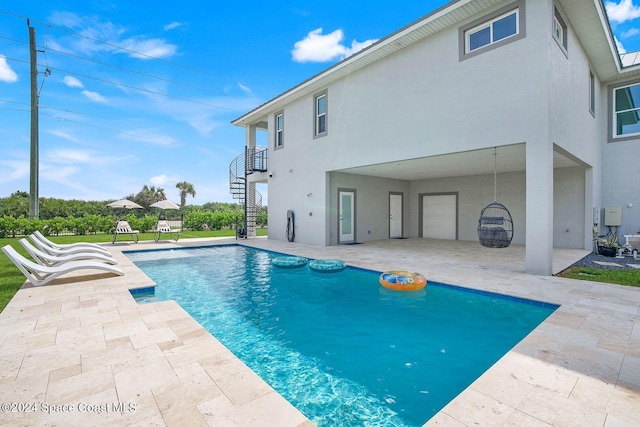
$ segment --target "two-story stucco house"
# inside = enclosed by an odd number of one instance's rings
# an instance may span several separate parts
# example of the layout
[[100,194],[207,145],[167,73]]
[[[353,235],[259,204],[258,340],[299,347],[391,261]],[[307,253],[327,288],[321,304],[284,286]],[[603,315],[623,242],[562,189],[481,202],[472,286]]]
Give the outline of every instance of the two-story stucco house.
[[[620,207],[622,219],[618,234],[636,234],[640,228],[640,65],[630,54],[621,59],[612,36],[602,0],[458,0],[452,2],[296,86],[232,122],[246,128],[248,209],[253,206],[252,190],[257,182],[268,183],[269,238],[285,240],[288,210],[295,212],[295,241],[321,246],[402,237],[418,237],[478,241],[478,218],[483,207],[494,200],[494,170],[497,170],[497,199],[509,209],[514,223],[513,244],[526,245],[526,272],[551,275],[553,247],[591,249],[594,222],[599,223],[599,232],[607,231],[603,220],[594,215],[605,207]],[[257,131],[268,132],[268,147],[255,147]]]

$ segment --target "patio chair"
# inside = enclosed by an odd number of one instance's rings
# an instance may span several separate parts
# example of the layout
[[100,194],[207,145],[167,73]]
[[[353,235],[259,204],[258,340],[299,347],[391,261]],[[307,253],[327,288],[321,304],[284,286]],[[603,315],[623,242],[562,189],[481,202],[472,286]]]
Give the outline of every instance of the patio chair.
[[71,254],[88,252],[111,257],[113,256],[105,249],[99,246],[79,245],[72,244],[61,248],[57,248],[49,245],[47,240],[42,241],[35,233],[28,236],[37,248],[46,253],[53,256],[62,256]]
[[113,234],[112,245],[116,240],[118,235],[130,235],[132,240],[137,244],[138,240],[139,230],[133,230],[129,224],[127,220],[120,220],[117,224]]
[[93,260],[115,265],[117,262],[113,257],[93,252],[76,252],[68,254],[58,255],[52,255],[42,251],[30,244],[26,238],[22,238],[19,242],[27,251],[38,264],[49,266],[61,265],[71,261],[86,260]]
[[167,233],[172,238],[176,241],[178,241],[179,237],[180,230],[172,230],[170,226],[166,220],[158,220],[156,227],[154,231],[154,241],[158,241],[161,237],[162,233]]
[[82,250],[83,251],[96,251],[110,256],[111,254],[103,247],[97,244],[88,242],[79,242],[67,244],[62,244],[56,243],[52,241],[39,231],[35,231],[32,235],[45,245],[52,248],[62,251]]
[[71,261],[65,264],[57,266],[44,266],[31,261],[21,255],[11,245],[6,245],[1,249],[7,256],[34,286],[42,286],[59,277],[70,272],[78,270],[102,270],[113,273],[117,275],[124,275],[124,272],[116,266],[107,264],[102,262],[88,260],[76,261]]

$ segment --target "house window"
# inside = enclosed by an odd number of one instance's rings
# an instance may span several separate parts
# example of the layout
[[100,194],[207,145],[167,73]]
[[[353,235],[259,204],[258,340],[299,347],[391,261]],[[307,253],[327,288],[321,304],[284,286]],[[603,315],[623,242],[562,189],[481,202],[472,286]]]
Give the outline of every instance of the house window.
[[459,38],[459,60],[462,61],[526,37],[525,0],[518,0],[489,14],[484,16],[458,28]]
[[595,78],[594,74],[590,70],[589,75],[589,111],[594,117],[595,115]]
[[627,136],[640,136],[640,82],[634,84],[620,87],[613,89],[613,105],[614,109],[613,114],[613,137],[616,138]]
[[284,113],[280,113],[276,114],[275,119],[275,147],[276,149],[284,147]]
[[519,10],[515,9],[482,24],[470,29],[465,32],[466,48],[466,53],[470,53],[487,46],[491,45],[518,34],[518,18]]
[[563,18],[558,9],[554,6],[553,31],[553,36],[556,41],[561,48],[566,52],[568,44],[567,41],[567,26],[566,22]]
[[314,136],[324,136],[327,132],[327,94],[328,93],[324,92],[320,94],[315,96],[314,101]]

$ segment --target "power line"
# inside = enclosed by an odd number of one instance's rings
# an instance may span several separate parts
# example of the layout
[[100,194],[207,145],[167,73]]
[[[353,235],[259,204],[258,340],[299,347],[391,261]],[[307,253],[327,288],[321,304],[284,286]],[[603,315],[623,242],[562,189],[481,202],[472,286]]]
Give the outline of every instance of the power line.
[[[147,73],[87,58],[79,55],[48,47],[49,31],[52,28],[67,33],[73,36],[108,46],[110,51],[116,50],[126,52],[132,55],[162,62],[169,65],[219,78],[223,78],[237,82],[237,80],[198,69],[153,56],[114,44],[76,33],[67,29],[56,26],[6,11],[0,9],[0,13],[26,20],[39,23],[47,27],[45,42],[45,46],[39,46],[46,62],[45,73],[49,73],[53,70],[75,76],[129,89],[201,105],[212,108],[225,110],[233,112],[239,112],[239,110],[173,95],[122,83],[99,78],[84,74],[48,65],[47,51],[111,68],[153,79],[205,92],[214,93],[210,90],[186,83],[176,81]],[[40,112],[44,115],[56,119],[134,138],[156,142],[165,142],[149,137],[129,132],[125,132],[95,125],[49,113]],[[40,108],[67,113],[116,120],[123,120],[119,118],[90,114],[52,107],[40,106]],[[0,35],[0,39],[20,44],[28,44],[28,42]],[[5,58],[10,61],[27,64],[32,62],[15,58]],[[6,100],[0,100],[0,102],[15,102]],[[16,104],[27,105],[29,104],[16,102]],[[16,108],[15,111],[30,111],[28,110],[20,110]]]
[[79,121],[61,117],[41,112],[42,115],[48,116],[60,121],[64,121],[81,125],[113,133],[136,138],[153,142],[164,143],[162,140],[149,137],[129,132],[126,132],[108,128],[86,123]]
[[202,105],[213,108],[221,109],[233,112],[238,112],[240,111],[217,105],[211,104],[200,101],[193,100],[177,96],[146,89],[133,86],[118,82],[111,81],[94,77],[79,73],[54,67],[49,67],[49,69],[54,70],[73,75],[105,83],[123,87],[140,91],[156,95],[164,96],[170,98]]
[[208,89],[180,82],[162,77],[150,74],[127,68],[103,62],[87,58],[81,56],[58,50],[50,48],[46,48],[46,51],[49,51],[63,55],[105,66],[127,72],[173,84],[190,88],[215,94],[214,92]]
[[[47,46],[43,47],[45,53],[48,51],[62,55],[104,66],[135,74],[142,76],[177,85],[186,87],[200,91],[208,92],[212,94],[216,94],[209,89],[181,82],[151,74],[142,72],[132,69],[111,64],[104,62],[95,60],[60,50],[51,48]],[[27,44],[27,42],[2,36],[0,38],[5,40],[23,44]]]
[[214,73],[204,70],[188,66],[161,58],[156,57],[131,49],[108,42],[97,39],[92,37],[77,33],[65,28],[50,24],[46,22],[35,19],[28,18],[28,17],[0,9],[0,13],[26,20],[28,19],[33,22],[36,22],[49,28],[53,28],[71,35],[98,43],[126,52],[142,57],[166,63],[170,65],[189,70],[208,75],[217,78],[237,82],[237,79],[230,77]]
[[[39,105],[40,109],[45,109],[73,114],[81,115],[85,116],[101,118],[116,120],[121,121],[131,121],[134,119],[124,119],[117,117],[108,116],[75,111],[67,109],[58,108],[54,107]],[[28,106],[30,105],[27,103],[15,101],[0,99],[0,102],[11,103]]]
[[[79,73],[72,71],[50,66],[45,69],[50,70],[55,70],[64,73],[77,76],[84,78],[93,80],[108,84],[110,84],[136,90],[156,95],[162,96],[209,107],[229,111],[236,113],[241,111],[226,107],[195,100],[159,92],[148,89],[133,86],[118,82],[111,81]],[[5,59],[17,62],[29,64],[29,61],[9,57],[5,57]]]
[[[114,133],[154,142],[164,142],[160,140],[137,134],[117,130],[105,127],[98,126],[59,116],[40,111],[41,114],[60,121],[65,121]],[[86,116],[93,117],[111,119],[121,121],[127,121],[127,119],[118,118],[100,115],[85,113],[51,107],[41,106],[40,104],[40,110],[51,110],[64,112]],[[6,108],[0,108],[0,111],[7,111],[30,112],[30,109]],[[11,103],[28,106],[30,105],[26,103],[0,99],[0,102]]]

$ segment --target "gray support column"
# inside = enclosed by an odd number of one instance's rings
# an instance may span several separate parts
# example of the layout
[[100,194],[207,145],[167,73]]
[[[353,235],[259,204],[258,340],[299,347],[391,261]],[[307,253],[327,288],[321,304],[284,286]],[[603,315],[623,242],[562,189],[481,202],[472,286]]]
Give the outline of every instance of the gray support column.
[[526,142],[526,272],[539,275],[552,275],[553,247],[553,146],[549,141]]
[[585,221],[584,226],[585,232],[584,249],[590,250],[593,249],[593,218],[594,196],[594,177],[593,168],[587,167],[585,170],[584,178],[585,188]]
[[[247,237],[256,237],[256,223],[255,219],[256,213],[256,186],[254,182],[250,182],[249,175],[245,175],[246,181],[245,215],[246,215],[245,221]],[[257,129],[256,125],[252,124],[247,126],[246,127],[246,145],[247,149],[246,154],[246,160],[245,171],[253,170],[254,166],[254,159],[253,155],[256,144],[257,134]]]
[[254,148],[256,145],[256,137],[257,129],[256,125],[251,124],[246,126],[246,146],[250,148]]
[[248,189],[247,193],[248,197],[246,201],[247,205],[247,237],[256,237],[256,212],[257,214],[256,205],[256,184],[253,182],[247,182]]

